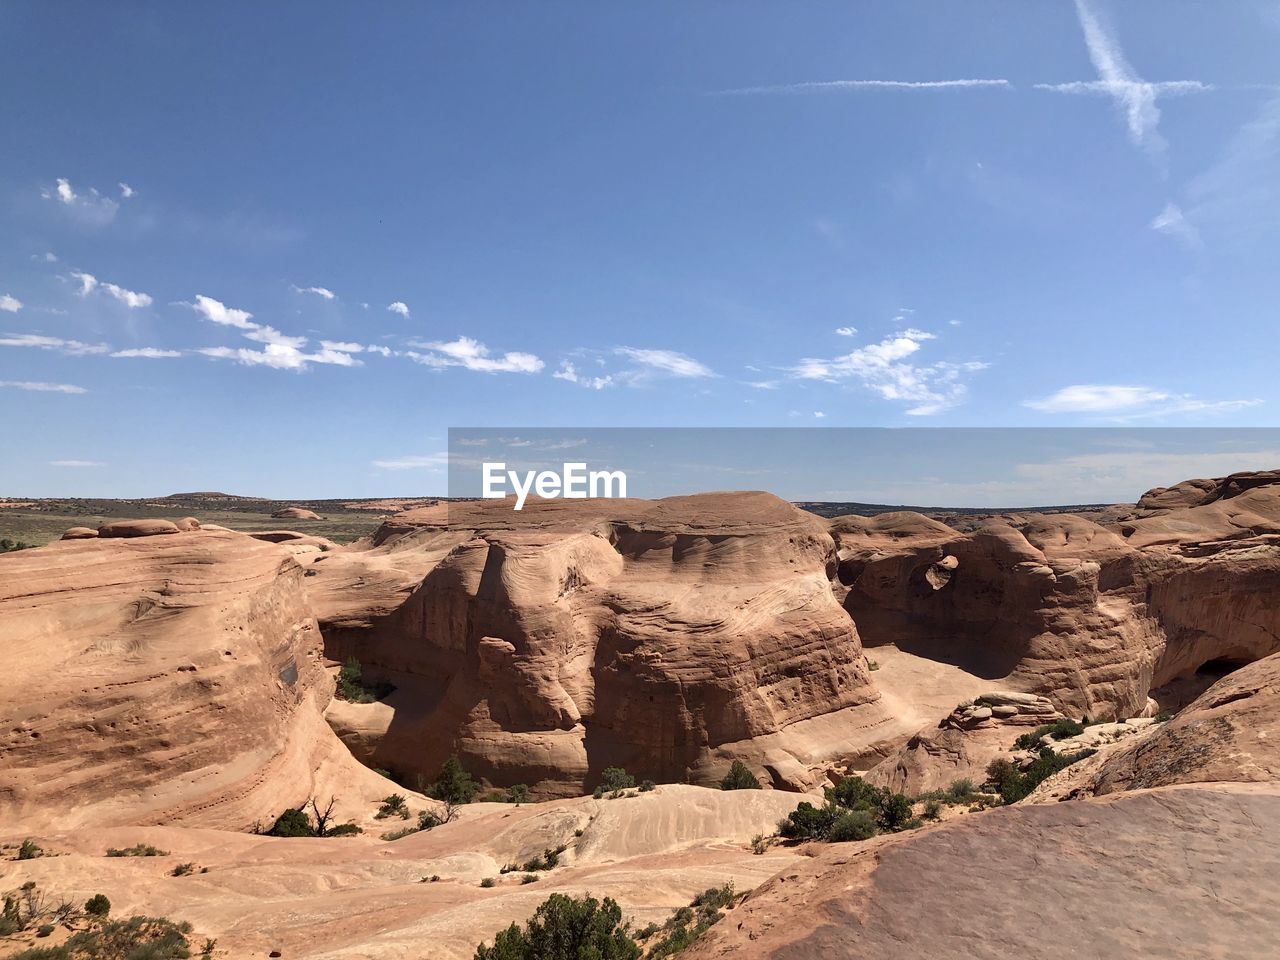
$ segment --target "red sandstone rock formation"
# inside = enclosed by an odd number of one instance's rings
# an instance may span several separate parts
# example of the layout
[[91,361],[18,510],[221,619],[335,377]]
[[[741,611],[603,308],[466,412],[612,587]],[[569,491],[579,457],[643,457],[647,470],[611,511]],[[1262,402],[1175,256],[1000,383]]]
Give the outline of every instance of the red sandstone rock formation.
[[172,532],[165,536],[69,541],[0,556],[0,613],[7,665],[0,677],[0,821],[65,827],[88,824],[185,823],[244,828],[318,792],[347,793],[364,778],[381,780],[353,761],[321,719],[333,686],[320,665],[321,639],[302,587],[303,571],[283,549],[234,532]]
[[[421,550],[439,560],[399,606],[354,631],[340,613],[325,620],[332,658],[353,656],[398,687],[383,709],[335,705],[329,716],[348,741],[379,765],[431,774],[452,752],[493,783],[525,782],[566,794],[589,788],[605,766],[620,765],[653,780],[713,779],[721,775],[731,756],[742,756],[778,785],[811,785],[811,769],[833,754],[865,750],[886,718],[878,711],[854,626],[833,598],[828,580],[835,567],[834,545],[821,520],[765,493],[676,497],[665,501],[530,502],[519,514],[502,501],[452,505],[448,526],[442,509],[392,519],[365,563],[423,536]],[[350,579],[352,568],[326,559],[314,579],[317,593],[333,596],[330,578]]]

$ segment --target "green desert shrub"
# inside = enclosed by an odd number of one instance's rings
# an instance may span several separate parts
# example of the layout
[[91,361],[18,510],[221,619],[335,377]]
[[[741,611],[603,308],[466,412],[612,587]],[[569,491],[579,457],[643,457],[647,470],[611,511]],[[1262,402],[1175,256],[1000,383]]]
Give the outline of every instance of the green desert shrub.
[[841,839],[866,839],[878,831],[897,832],[918,824],[913,818],[911,801],[904,795],[870,785],[858,777],[845,777],[837,786],[825,789],[826,803],[820,808],[803,801],[793,813],[779,823],[779,834],[785,838],[795,840],[833,840],[832,828],[849,813],[859,814],[857,818],[843,820],[839,832]]
[[9,960],[183,960],[191,956],[190,945],[186,939],[191,930],[190,924],[173,922],[167,919],[135,916],[122,920],[104,922],[88,930],[75,933],[61,946],[46,948],[35,948],[10,955]]
[[623,767],[608,767],[603,770],[600,787],[606,792],[612,793],[635,787],[635,779]]
[[466,804],[471,803],[481,788],[463,767],[458,757],[452,757],[444,763],[436,780],[425,792],[433,798],[451,804]]
[[589,896],[574,898],[561,894],[554,894],[543,902],[522,929],[514,923],[497,935],[492,946],[478,945],[473,960],[639,960],[641,948],[628,934],[622,923],[621,909],[613,899],[607,897],[601,902]]
[[168,852],[149,844],[139,843],[132,847],[126,848],[109,848],[105,855],[112,858],[127,857],[148,857],[169,856]]
[[722,887],[708,889],[694,898],[690,905],[677,910],[660,930],[661,936],[649,948],[646,957],[652,960],[668,957],[681,952],[693,943],[709,928],[722,918],[724,910],[732,906],[737,898],[732,882]]
[[858,809],[840,813],[831,824],[826,837],[831,842],[839,842],[860,841],[868,839],[877,834],[877,822],[871,811]]
[[315,835],[310,819],[302,808],[288,808],[277,819],[271,828],[267,831],[267,835],[277,837],[310,837]]
[[740,760],[734,760],[729,770],[719,783],[722,790],[760,789],[760,785],[757,779],[747,766]]
[[104,917],[108,916],[111,908],[111,904],[108,898],[104,895],[99,893],[94,895],[86,901],[84,908],[86,913],[93,917]]
[[1029,733],[1020,735],[1015,741],[1015,746],[1019,749],[1034,749],[1046,735],[1055,740],[1062,740],[1082,734],[1085,728],[1084,724],[1068,718],[1063,718],[1053,723],[1041,725]]
[[398,815],[401,819],[409,819],[410,815],[406,799],[403,795],[392,794],[384,798],[375,816],[378,820]]
[[1050,747],[1040,749],[1039,757],[1024,771],[1007,759],[1001,758],[992,761],[987,770],[988,782],[1000,796],[1003,803],[1008,804],[1016,803],[1026,797],[1041,783],[1054,774],[1076,762],[1092,755],[1096,751],[1086,750],[1071,754],[1058,754]]
[[24,839],[21,844],[17,856],[17,860],[29,860],[38,858],[44,855],[43,849],[30,839]]
[[335,694],[338,698],[355,703],[371,703],[382,699],[394,690],[394,686],[387,683],[371,684],[364,679],[362,666],[358,659],[351,657],[346,660],[340,668],[336,681]]
[[841,808],[829,802],[819,808],[807,801],[802,801],[792,813],[778,823],[778,833],[785,838],[793,840],[825,840],[830,832],[831,827],[841,814]]

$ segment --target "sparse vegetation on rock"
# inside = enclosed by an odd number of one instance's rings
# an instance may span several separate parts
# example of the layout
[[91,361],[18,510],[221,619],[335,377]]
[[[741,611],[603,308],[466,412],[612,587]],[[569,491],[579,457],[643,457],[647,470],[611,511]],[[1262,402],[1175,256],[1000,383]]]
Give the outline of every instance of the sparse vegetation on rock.
[[1043,747],[1037,758],[1023,770],[1010,760],[998,758],[989,765],[987,771],[988,781],[1006,804],[1013,804],[1026,797],[1042,782],[1059,771],[1093,754],[1092,749],[1069,754],[1060,754],[1048,747]]
[[824,840],[835,842],[867,839],[879,832],[897,832],[915,825],[911,800],[904,795],[873,786],[856,776],[844,777],[835,787],[825,788],[826,802],[819,808],[806,801],[799,804],[795,811],[779,823],[779,834],[789,840]]
[[646,946],[645,960],[655,960],[675,955],[685,949],[722,918],[724,910],[732,907],[739,898],[731,882],[719,888],[709,888],[694,898],[690,905],[677,910],[662,928],[647,928],[638,939],[648,940],[657,935],[657,940]]
[[135,916],[127,919],[105,922],[86,930],[75,933],[60,946],[34,948],[10,955],[9,960],[183,960],[191,956],[187,935],[192,931],[189,923],[176,923],[168,919]]
[[554,894],[541,904],[522,929],[514,923],[497,935],[492,946],[478,945],[473,960],[638,960],[642,950],[623,925],[621,908],[612,898],[606,898],[601,902],[590,896],[574,898],[561,894]]
[[[323,806],[316,798],[312,798],[302,807],[286,809],[267,830],[255,829],[256,832],[275,837],[336,837],[356,835],[362,832],[361,828],[353,822],[338,824],[333,824],[333,811],[336,805],[336,798],[331,797]],[[307,810],[308,806],[312,812],[309,817]]]
[[455,756],[445,762],[436,780],[425,791],[429,797],[451,804],[470,804],[480,790],[480,786],[463,767],[460,760]]
[[360,661],[353,657],[347,659],[339,669],[334,695],[341,699],[355,703],[371,703],[382,699],[394,690],[393,686],[387,683],[371,684],[365,681]]
[[132,847],[126,848],[110,848],[106,851],[105,856],[114,858],[127,857],[155,857],[168,856],[169,853],[150,844],[138,843]]
[[1063,718],[1053,723],[1041,725],[1032,731],[1021,735],[1015,741],[1015,746],[1020,749],[1034,749],[1038,747],[1042,739],[1047,736],[1054,740],[1061,740],[1080,735],[1085,730],[1085,725],[1069,718]]
[[742,760],[734,760],[729,770],[721,780],[720,784],[721,790],[760,789],[759,781]]

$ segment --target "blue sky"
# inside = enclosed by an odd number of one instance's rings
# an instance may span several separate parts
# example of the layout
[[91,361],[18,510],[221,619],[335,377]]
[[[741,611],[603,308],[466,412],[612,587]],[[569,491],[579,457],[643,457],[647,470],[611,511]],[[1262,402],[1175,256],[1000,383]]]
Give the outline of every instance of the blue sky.
[[249,4],[9,3],[0,8],[0,130],[0,406],[10,453],[0,461],[0,495],[142,496],[195,488],[283,497],[442,493],[449,426],[1270,426],[1279,397],[1273,347],[1280,290],[1280,5],[1274,2],[962,4]]

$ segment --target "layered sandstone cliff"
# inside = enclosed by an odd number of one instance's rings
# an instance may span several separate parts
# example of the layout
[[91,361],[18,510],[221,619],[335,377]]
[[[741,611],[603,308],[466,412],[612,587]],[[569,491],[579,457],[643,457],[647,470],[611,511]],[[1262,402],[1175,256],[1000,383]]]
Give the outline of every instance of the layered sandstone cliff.
[[[835,547],[822,521],[768,494],[748,493],[662,500],[530,503],[519,514],[501,501],[454,505],[446,526],[439,510],[429,511],[415,531],[413,515],[398,518],[385,546],[364,551],[362,562],[377,570],[379,551],[402,551],[417,536],[424,554],[455,543],[394,610],[353,631],[350,617],[337,611],[325,625],[332,658],[355,657],[397,688],[380,708],[338,704],[329,715],[346,739],[373,762],[404,771],[431,772],[455,752],[476,772],[495,783],[529,782],[544,792],[579,792],[613,764],[654,780],[707,780],[720,776],[730,756],[746,758],[768,780],[781,784],[814,782],[810,768],[830,756],[865,749],[887,720],[878,710],[855,627],[831,594]],[[353,573],[328,561],[319,567],[316,590],[329,591],[328,579]]]
[[303,589],[303,570],[284,549],[240,534],[218,530],[162,531],[155,535],[65,541],[0,557],[0,611],[6,667],[0,675],[0,819],[32,826],[177,822],[241,828],[318,792],[376,777],[351,759],[321,718],[333,687],[322,666],[320,634]]

